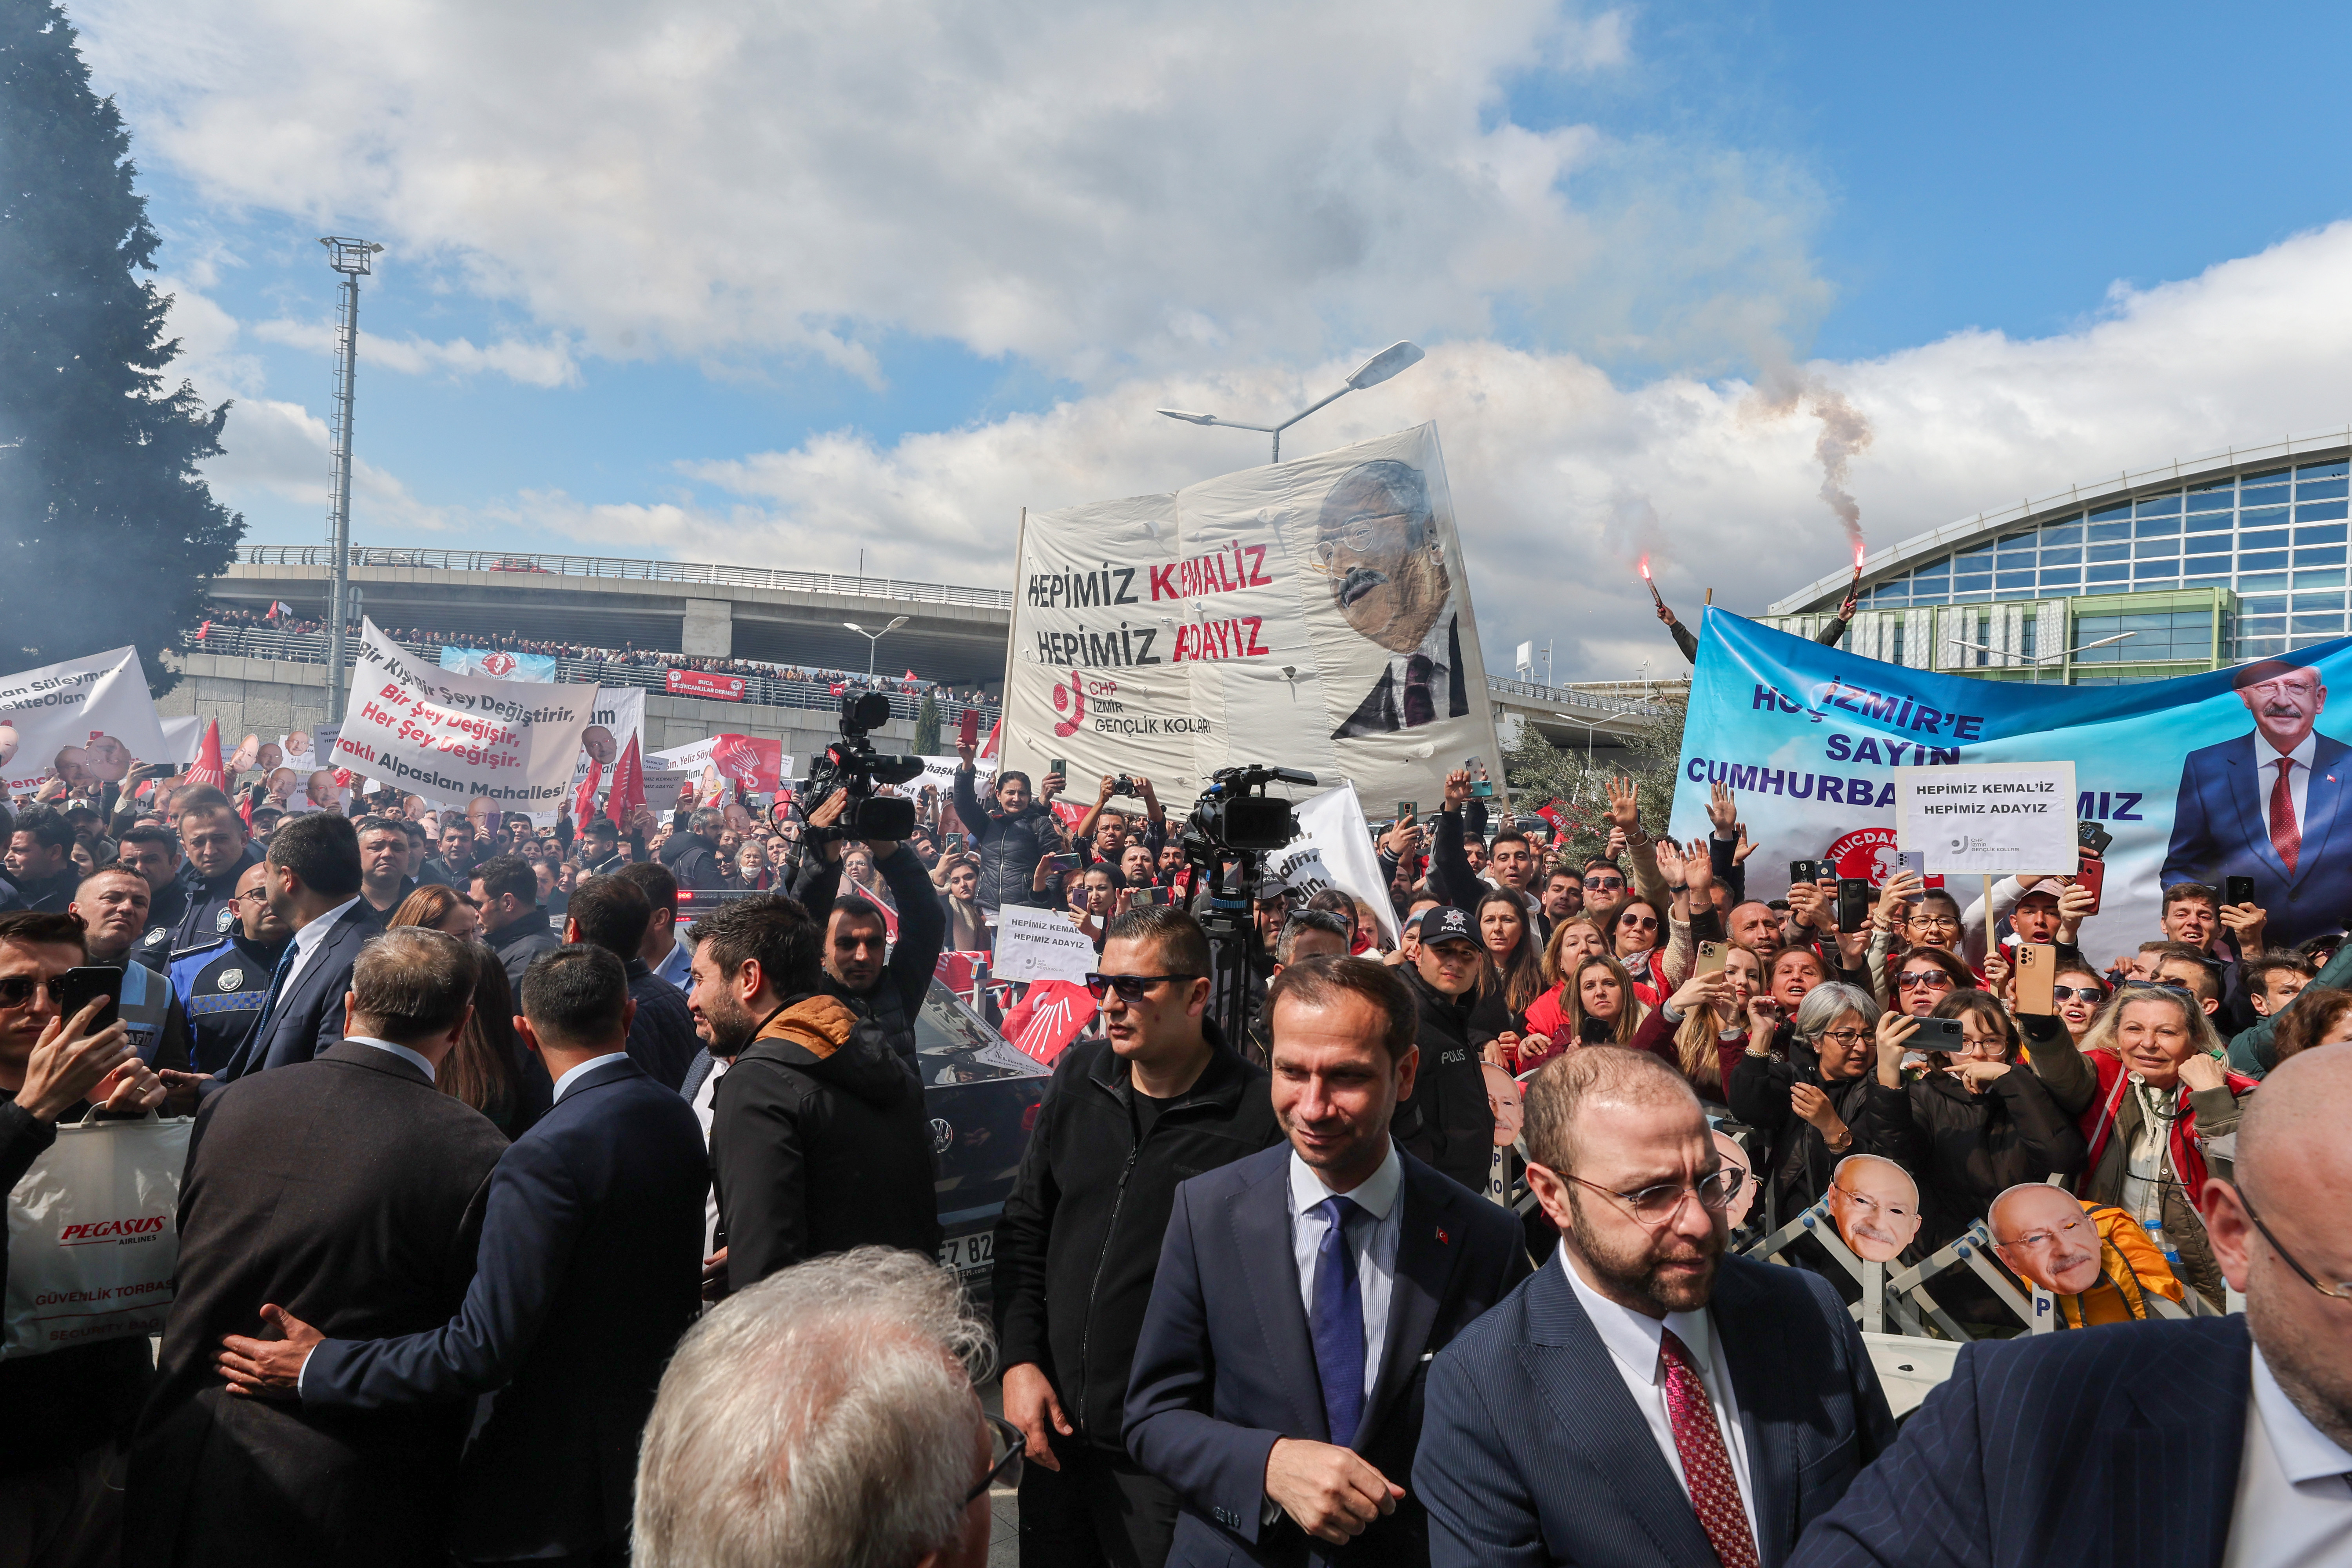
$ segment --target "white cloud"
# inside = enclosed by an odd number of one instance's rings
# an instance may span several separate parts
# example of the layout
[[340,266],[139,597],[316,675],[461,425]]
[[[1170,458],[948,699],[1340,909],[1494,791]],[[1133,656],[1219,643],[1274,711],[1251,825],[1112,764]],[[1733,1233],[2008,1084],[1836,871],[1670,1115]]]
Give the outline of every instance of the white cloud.
[[1804,242],[1822,201],[1808,180],[1774,159],[1512,120],[1507,90],[1534,79],[1570,101],[1582,79],[1625,64],[1635,49],[1626,12],[1524,0],[1437,11],[1402,0],[1273,7],[1230,0],[1156,8],[1030,1],[977,8],[940,0],[815,0],[794,5],[624,0],[600,5],[414,0],[394,6],[325,7],[298,0],[197,0],[172,7],[86,0],[75,7],[101,89],[120,92],[144,160],[168,162],[212,204],[298,216],[387,242],[383,268],[453,263],[477,293],[519,302],[546,328],[605,354],[754,358],[781,349],[819,356],[872,383],[882,334],[939,338],[1101,385],[1140,369],[1315,358],[1360,338],[1512,335],[1664,362],[1741,354],[1825,306]]
[[[1675,377],[1624,388],[1577,357],[1470,342],[1436,347],[1422,366],[1316,416],[1288,438],[1294,456],[1433,417],[1439,425],[1489,658],[1523,638],[1555,638],[1560,675],[1606,679],[1680,669],[1633,567],[1646,549],[1667,597],[1693,619],[1704,587],[1744,615],[1841,565],[1847,545],[1821,496],[1811,416],[1761,416],[1746,384]],[[2341,346],[2352,333],[2352,302],[2339,282],[2352,264],[2352,224],[2347,222],[2158,289],[2113,293],[2100,317],[2066,334],[2026,342],[1976,331],[1872,361],[1804,367],[1849,395],[1876,428],[1850,479],[1874,550],[1978,511],[2168,461],[2343,427],[2352,417],[2341,387]],[[1300,406],[1344,375],[1344,355],[1310,375],[1131,381],[1039,414],[879,445],[848,431],[686,472],[698,485],[736,498],[730,506],[598,507],[552,494],[529,498],[514,519],[602,545],[809,569],[846,568],[862,544],[871,569],[919,580],[1007,583],[1017,511],[1165,489],[1264,458],[1263,437],[1179,425],[1152,416],[1155,405],[1198,406],[1232,415]]]
[[[569,342],[560,336],[537,345],[508,338],[480,348],[463,337],[441,342],[413,336],[387,340],[362,328],[360,334],[360,357],[371,371],[380,368],[408,374],[445,373],[460,376],[489,372],[526,385],[547,388],[578,384],[580,374]],[[251,330],[255,337],[332,357],[337,329],[331,321],[277,318],[255,323]]]

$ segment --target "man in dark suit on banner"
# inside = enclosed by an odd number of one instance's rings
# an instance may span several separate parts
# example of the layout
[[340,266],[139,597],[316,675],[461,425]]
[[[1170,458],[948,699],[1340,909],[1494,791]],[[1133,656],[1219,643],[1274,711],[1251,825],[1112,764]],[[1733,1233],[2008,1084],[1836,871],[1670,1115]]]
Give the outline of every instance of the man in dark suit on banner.
[[1423,1437],[1412,1479],[1430,1513],[1432,1560],[1440,1568],[1782,1568],[1804,1527],[1837,1501],[1861,1468],[1894,1441],[1894,1425],[1859,1331],[1833,1288],[1818,1275],[1727,1255],[1727,1211],[1745,1174],[1722,1162],[1696,1095],[1676,1070],[1643,1053],[1594,1047],[1549,1062],[1530,1084],[1524,1106],[1529,1182],[1562,1242],[1532,1279],[1437,1354],[1429,1375]]
[[1287,966],[1269,988],[1273,1108],[1289,1141],[1180,1185],[1134,1362],[1125,1415],[1129,1452],[1182,1498],[1171,1564],[1427,1563],[1427,1517],[1405,1485],[1422,1428],[1423,1384],[1430,1357],[1529,1272],[1522,1230],[1513,1215],[1404,1153],[1389,1136],[1389,1120],[1417,1069],[1417,1009],[1394,971],[1360,959],[1318,956]]
[[641,1070],[625,1052],[635,1005],[622,961],[602,947],[571,944],[535,959],[520,986],[520,1033],[554,1079],[554,1106],[505,1152],[492,1178],[475,1276],[461,1311],[444,1326],[394,1340],[333,1339],[275,1305],[262,1309],[268,1338],[230,1334],[219,1363],[233,1390],[298,1400],[305,1413],[417,1408],[498,1391],[489,1417],[468,1448],[457,1489],[450,1546],[459,1561],[616,1564],[626,1561],[637,1443],[668,1355],[697,1314],[707,1164],[699,1127],[687,1101]]
[[2352,773],[2345,765],[2352,746],[2315,731],[2327,696],[2319,670],[2287,659],[2265,659],[2239,668],[2231,685],[2253,719],[2252,734],[2194,750],[2184,760],[2170,842],[2160,877],[2161,886],[2194,881],[2220,889],[2226,875],[2252,877],[2254,903],[2267,913],[2269,941],[2286,946],[2344,925],[2352,866],[2352,824],[2341,844],[2331,837]]
[[2352,1049],[2326,1046],[2289,1058],[2251,1099],[2236,1138],[2235,1182],[2208,1181],[2201,1205],[2212,1250],[2230,1283],[2248,1298],[2244,1315],[2137,1322],[1961,1347],[1951,1375],[1906,1423],[1901,1439],[1805,1537],[1795,1562],[1804,1568],[1964,1563],[1978,1568],[2031,1568],[2057,1563],[2116,1563],[2138,1568],[2331,1568],[2352,1559],[2352,1221],[2342,1196],[2352,1183],[2352,1150],[2342,1131],[2352,1112]]
[[304,1568],[316,1563],[403,1565],[437,1560],[472,1408],[465,1402],[374,1412],[312,1411],[231,1394],[215,1365],[224,1335],[262,1332],[264,1306],[275,1304],[337,1338],[371,1341],[443,1326],[467,1298],[493,1171],[507,1142],[482,1115],[434,1086],[435,1074],[464,1033],[484,952],[428,927],[381,932],[358,956],[340,1040],[314,1058],[250,1076],[205,1097],[194,1131],[180,1202],[177,1287],[153,1388],[133,1442],[127,1499],[125,1562],[138,1568]]
[[1325,574],[1333,603],[1352,629],[1383,651],[1386,662],[1379,679],[1331,738],[1347,740],[1390,733],[1469,713],[1467,679],[1447,568],[1423,471],[1391,458],[1361,464],[1344,474],[1326,495],[1311,548],[1316,565]]

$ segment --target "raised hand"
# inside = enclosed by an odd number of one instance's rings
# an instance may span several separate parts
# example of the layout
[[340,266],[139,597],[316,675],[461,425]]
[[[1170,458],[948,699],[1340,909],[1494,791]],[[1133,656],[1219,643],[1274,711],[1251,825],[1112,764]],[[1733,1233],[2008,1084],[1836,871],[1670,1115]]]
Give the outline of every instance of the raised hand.
[[1735,794],[1727,784],[1717,782],[1712,784],[1706,813],[1713,828],[1713,836],[1728,840],[1734,837],[1738,828]]

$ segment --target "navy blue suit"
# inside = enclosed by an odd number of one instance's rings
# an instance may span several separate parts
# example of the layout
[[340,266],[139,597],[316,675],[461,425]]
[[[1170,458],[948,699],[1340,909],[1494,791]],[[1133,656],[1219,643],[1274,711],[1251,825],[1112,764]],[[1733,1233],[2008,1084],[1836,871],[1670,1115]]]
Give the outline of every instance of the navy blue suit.
[[2200,1568],[2221,1562],[2233,1510],[2250,1394],[2251,1343],[2244,1316],[2142,1321],[2009,1342],[1979,1342],[1961,1348],[1952,1374],[1906,1422],[1901,1438],[1805,1536],[1794,1563],[1805,1568],[1891,1563],[1984,1568],[2113,1564],[2126,1568]]
[[1410,1495],[1345,1549],[1314,1541],[1286,1518],[1263,1528],[1266,1458],[1278,1437],[1331,1442],[1290,1231],[1290,1146],[1286,1142],[1179,1184],[1136,1352],[1125,1409],[1127,1446],[1138,1463],[1170,1484],[1182,1500],[1170,1564],[1303,1564],[1311,1560],[1350,1564],[1427,1563],[1427,1520],[1407,1480],[1421,1432],[1428,1353],[1445,1345],[1529,1272],[1523,1235],[1517,1218],[1402,1151],[1398,1251],[1380,1373],[1352,1447]]
[[260,1070],[313,1059],[324,1048],[341,1039],[345,1021],[345,998],[359,950],[383,929],[362,897],[338,917],[301,971],[215,1079],[223,1084]]
[[313,1350],[301,1376],[304,1408],[367,1411],[423,1405],[501,1391],[463,1463],[452,1526],[452,1547],[461,1558],[489,1560],[586,1552],[626,1544],[638,1438],[669,1352],[697,1315],[708,1164],[698,1123],[687,1103],[624,1058],[591,1068],[500,1158],[491,1176],[475,1272],[457,1317],[440,1328],[390,1340],[326,1340]]
[[[1430,1373],[1422,1443],[1412,1479],[1430,1514],[1432,1561],[1440,1568],[1519,1568],[1571,1563],[1580,1568],[1716,1568],[1718,1561],[1691,1504],[1554,1255],[1533,1278],[1438,1355]],[[1748,1454],[1762,1568],[1786,1563],[1802,1529],[1838,1501],[1858,1472],[1894,1440],[1894,1423],[1856,1325],[1829,1282],[1809,1272],[1726,1256],[1712,1294],[1712,1323],[1729,1371]]]
[[2346,882],[2352,874],[2352,823],[2342,845],[2332,845],[2332,833],[2345,806],[2351,744],[2317,733],[2306,792],[2302,837],[2295,869],[2290,876],[2270,836],[2267,805],[2275,779],[2257,768],[2258,734],[2252,733],[2190,752],[2184,761],[2170,842],[2160,877],[2162,886],[2194,880],[2220,889],[2226,875],[2252,877],[2254,901],[2268,914],[2270,941],[2284,947],[2342,925],[2347,903]]

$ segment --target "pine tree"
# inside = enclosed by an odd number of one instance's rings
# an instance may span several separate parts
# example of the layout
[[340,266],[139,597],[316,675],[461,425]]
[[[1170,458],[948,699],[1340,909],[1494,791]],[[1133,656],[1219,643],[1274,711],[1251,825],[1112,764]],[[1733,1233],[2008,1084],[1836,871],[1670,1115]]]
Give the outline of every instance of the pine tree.
[[941,716],[934,693],[926,690],[915,722],[914,745],[915,753],[920,755],[940,755]]
[[1555,797],[1562,803],[1568,829],[1561,844],[1578,858],[1603,854],[1608,835],[1606,783],[1612,778],[1630,778],[1634,782],[1643,826],[1654,836],[1664,836],[1671,813],[1687,709],[1687,684],[1663,689],[1654,697],[1657,710],[1640,719],[1620,751],[1595,763],[1581,746],[1556,746],[1528,724],[1519,748],[1507,752],[1504,759],[1516,805],[1530,810]]
[[127,132],[113,100],[96,98],[62,7],[49,0],[10,0],[0,7],[0,670],[14,670],[132,643],[158,695],[178,681],[158,655],[178,649],[208,605],[208,582],[231,563],[245,524],[214,500],[196,466],[218,453],[228,404],[207,410],[189,382],[165,393],[163,372],[181,350],[163,334],[169,299],[133,273],[151,270],[160,241],[135,186]]

